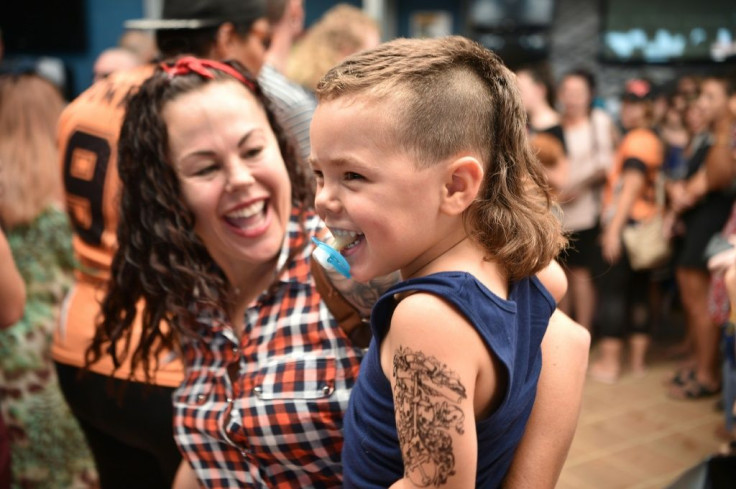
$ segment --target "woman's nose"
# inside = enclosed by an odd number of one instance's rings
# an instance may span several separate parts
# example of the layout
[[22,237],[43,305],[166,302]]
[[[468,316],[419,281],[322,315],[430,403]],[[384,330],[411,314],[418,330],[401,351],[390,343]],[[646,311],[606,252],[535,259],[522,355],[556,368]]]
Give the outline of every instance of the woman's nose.
[[255,182],[255,179],[250,168],[240,162],[238,162],[231,165],[227,173],[227,180],[225,190],[229,192],[235,191],[239,188],[250,185]]

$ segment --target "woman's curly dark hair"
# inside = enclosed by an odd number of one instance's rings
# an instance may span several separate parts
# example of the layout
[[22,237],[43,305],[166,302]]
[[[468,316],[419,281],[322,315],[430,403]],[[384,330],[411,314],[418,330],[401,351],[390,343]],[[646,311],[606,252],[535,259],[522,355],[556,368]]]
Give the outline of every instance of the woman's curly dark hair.
[[[140,365],[149,381],[162,352],[177,348],[183,336],[196,336],[194,316],[198,307],[207,307],[226,313],[229,294],[225,275],[215,263],[194,231],[194,216],[183,201],[177,176],[170,164],[168,134],[161,112],[168,102],[211,83],[237,80],[232,76],[216,69],[209,69],[214,78],[209,79],[194,73],[170,76],[160,68],[130,97],[120,133],[118,167],[122,187],[117,237],[118,247],[112,263],[111,280],[101,307],[101,315],[93,341],[86,353],[86,365],[94,363],[106,354],[110,354],[117,369],[130,352],[133,326],[139,303],[143,302],[141,339],[131,355],[131,377]],[[311,178],[275,118],[269,102],[252,76],[238,62],[226,62],[253,84],[248,88],[264,108],[271,126],[277,138],[292,185],[292,201],[296,208],[306,209],[313,204],[313,190]]]

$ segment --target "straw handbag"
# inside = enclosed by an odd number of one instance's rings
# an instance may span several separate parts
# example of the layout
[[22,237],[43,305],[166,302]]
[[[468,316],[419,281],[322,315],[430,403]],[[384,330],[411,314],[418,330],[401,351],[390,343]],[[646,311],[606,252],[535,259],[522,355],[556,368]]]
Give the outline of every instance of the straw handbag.
[[655,196],[657,208],[657,213],[649,219],[627,225],[622,232],[622,238],[632,269],[637,270],[653,269],[666,264],[672,254],[671,242],[664,235],[663,228],[664,196],[664,179],[660,174],[655,181]]

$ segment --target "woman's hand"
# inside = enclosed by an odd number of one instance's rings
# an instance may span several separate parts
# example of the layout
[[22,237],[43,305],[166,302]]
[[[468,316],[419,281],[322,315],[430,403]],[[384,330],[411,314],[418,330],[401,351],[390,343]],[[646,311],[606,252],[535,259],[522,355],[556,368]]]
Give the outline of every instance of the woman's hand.
[[707,190],[705,186],[706,181],[704,172],[699,172],[687,181],[677,181],[672,183],[668,186],[667,191],[670,202],[670,208],[679,215],[696,204],[699,199]]

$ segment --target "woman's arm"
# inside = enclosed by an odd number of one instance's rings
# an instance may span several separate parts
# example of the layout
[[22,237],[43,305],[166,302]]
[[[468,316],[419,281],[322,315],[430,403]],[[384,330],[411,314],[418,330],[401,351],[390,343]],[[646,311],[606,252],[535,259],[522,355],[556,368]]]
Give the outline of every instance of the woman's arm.
[[622,241],[621,236],[635,201],[641,194],[646,182],[645,174],[641,170],[632,168],[624,170],[622,176],[622,187],[618,199],[615,203],[615,208],[614,215],[610,222],[604,228],[601,242],[603,257],[610,263],[614,263],[618,261],[621,255],[622,245]]
[[704,173],[705,184],[698,188],[692,189],[693,197],[700,197],[695,192],[702,191],[703,195],[709,191],[724,189],[729,188],[736,172],[736,155],[734,152],[734,127],[735,119],[729,116],[723,117],[717,121],[713,130],[713,143],[707,154],[703,167]]
[[504,489],[551,489],[555,487],[569,450],[576,428],[581,405],[584,382],[587,368],[590,337],[589,332],[558,310],[552,316],[542,344],[543,365],[537,389],[537,395],[525,432],[503,485]]
[[[325,268],[318,264],[324,272],[324,276],[331,286],[352,306],[357,310],[361,317],[369,319],[372,308],[375,303],[383,294],[388,289],[400,281],[400,273],[397,271],[388,275],[376,278],[366,283],[361,283],[349,278],[345,277],[334,269]],[[320,236],[328,245],[334,245],[334,238],[329,236]]]
[[736,155],[733,150],[733,119],[729,117],[720,120],[715,126],[713,136],[713,143],[708,152],[704,163],[701,168],[684,183],[679,197],[674,203],[673,207],[680,213],[695,205],[709,192],[728,188],[731,184],[736,170]]
[[594,157],[598,168],[603,170],[604,174],[609,173],[614,158],[615,148],[620,142],[620,135],[609,114],[601,109],[594,109],[591,113],[591,125],[594,132],[595,144],[594,148],[595,152]]
[[16,267],[11,250],[4,233],[0,229],[0,305],[0,327],[6,327],[15,324],[23,315],[25,306],[26,294],[25,284]]
[[[580,171],[572,172],[566,186],[562,188],[558,195],[559,202],[566,203],[576,199],[585,189],[603,184],[605,182],[607,174],[605,169],[601,168],[588,168],[590,169]],[[574,180],[574,173],[580,179],[570,183],[569,180]]]
[[180,463],[174,481],[172,485],[172,489],[200,489],[200,484],[194,471],[187,461],[184,458]]
[[[381,365],[392,386],[396,424],[405,471],[404,476],[392,485],[392,489],[428,487],[459,488],[474,488],[477,468],[477,440],[475,427],[476,413],[480,407],[476,405],[476,382],[483,379],[479,386],[491,393],[496,391],[495,369],[484,345],[470,324],[448,304],[429,294],[417,293],[407,297],[400,302],[393,315],[390,329],[381,345]],[[488,398],[478,390],[478,398]]]
[[557,304],[559,303],[565,295],[567,290],[568,284],[565,272],[556,260],[553,260],[550,264],[537,274],[537,277],[552,296]]
[[[504,483],[503,487],[507,489],[537,489],[554,488],[565,461],[576,429],[588,361],[590,338],[588,331],[557,309],[550,319],[549,325],[541,346],[543,362],[534,406],[524,434]],[[564,272],[558,262],[554,261],[537,276],[558,303],[565,295],[567,284]]]
[[334,287],[339,291],[346,300],[358,310],[362,317],[366,318],[370,317],[371,310],[376,301],[381,297],[386,290],[400,281],[400,275],[398,271],[388,275],[376,278],[366,283],[360,283],[345,277],[335,271],[325,269],[325,274]]

